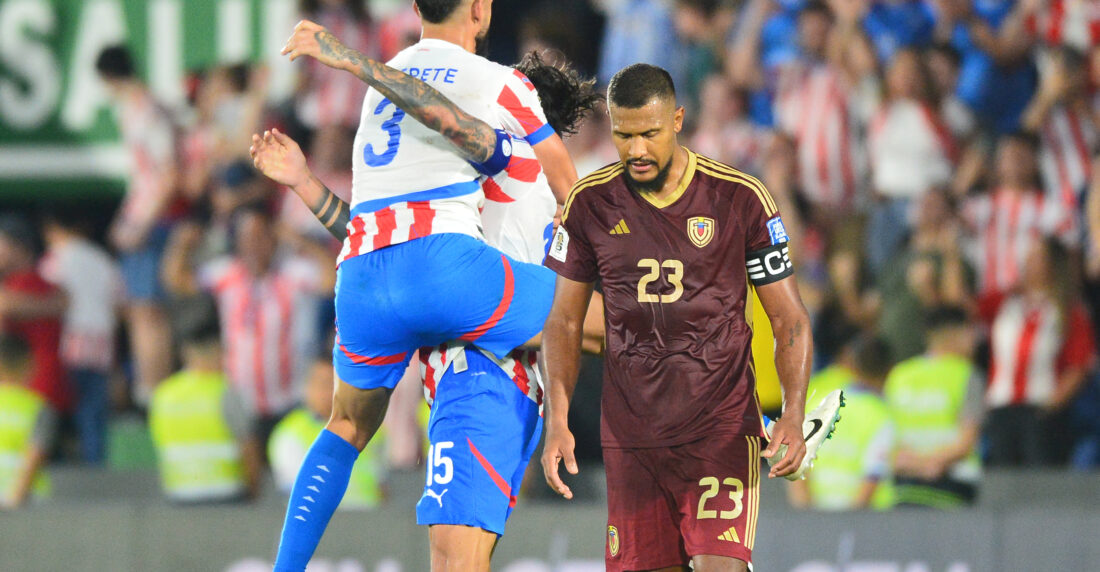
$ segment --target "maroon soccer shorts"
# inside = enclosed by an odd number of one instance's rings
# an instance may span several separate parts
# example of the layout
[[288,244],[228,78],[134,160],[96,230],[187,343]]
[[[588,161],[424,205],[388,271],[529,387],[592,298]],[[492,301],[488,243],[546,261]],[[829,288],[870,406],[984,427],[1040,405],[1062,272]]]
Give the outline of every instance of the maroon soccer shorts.
[[750,562],[758,516],[761,438],[753,436],[733,436],[718,438],[707,438],[687,444],[668,447],[640,449],[604,449],[608,497],[608,540],[605,556],[607,571],[648,570],[686,564],[695,555],[727,556]]

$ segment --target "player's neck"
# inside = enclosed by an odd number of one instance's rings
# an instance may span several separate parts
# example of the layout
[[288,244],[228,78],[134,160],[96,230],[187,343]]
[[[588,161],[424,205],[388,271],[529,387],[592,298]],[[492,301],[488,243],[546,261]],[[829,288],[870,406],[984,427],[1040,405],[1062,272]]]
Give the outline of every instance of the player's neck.
[[475,39],[458,26],[444,24],[438,25],[423,23],[421,40],[430,39],[445,41],[459,46],[469,52],[474,53],[476,43]]
[[688,153],[685,147],[678,145],[676,151],[673,156],[668,175],[661,189],[655,192],[653,197],[658,200],[666,198],[672,195],[681,185],[684,174],[688,164]]

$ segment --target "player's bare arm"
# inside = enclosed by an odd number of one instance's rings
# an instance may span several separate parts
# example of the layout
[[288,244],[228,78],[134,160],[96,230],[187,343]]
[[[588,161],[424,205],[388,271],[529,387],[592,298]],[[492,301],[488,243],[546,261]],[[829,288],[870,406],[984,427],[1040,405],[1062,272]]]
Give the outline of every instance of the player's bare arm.
[[762,452],[762,456],[771,459],[779,450],[781,445],[787,445],[787,452],[784,458],[773,464],[768,477],[783,477],[798,470],[806,451],[802,428],[805,414],[806,391],[811,368],[813,347],[809,316],[801,300],[796,283],[792,276],[778,281],[757,287],[757,294],[772,325],[776,343],[775,358],[778,375],[783,392],[783,414],[773,427],[770,445]]
[[262,135],[254,134],[249,151],[255,167],[273,181],[288,187],[296,193],[330,233],[340,241],[346,237],[346,227],[350,219],[350,209],[348,204],[333,193],[311,172],[306,163],[305,157],[297,143],[288,136],[273,128]]
[[543,345],[546,357],[547,374],[546,395],[546,438],[541,460],[547,484],[556,492],[568,499],[573,497],[571,490],[561,479],[558,472],[559,463],[564,461],[567,472],[577,475],[578,469],[574,455],[575,441],[568,427],[568,416],[569,406],[578,380],[584,324],[587,310],[594,288],[594,283],[580,282],[557,276],[554,300],[543,331]]
[[401,109],[429,128],[440,133],[459,148],[465,158],[478,163],[483,163],[492,157],[496,146],[497,134],[491,126],[464,111],[424,81],[372,59],[345,45],[323,26],[304,19],[298,23],[281,53],[289,56],[292,61],[302,56],[311,56],[326,66],[350,72],[375,89]]

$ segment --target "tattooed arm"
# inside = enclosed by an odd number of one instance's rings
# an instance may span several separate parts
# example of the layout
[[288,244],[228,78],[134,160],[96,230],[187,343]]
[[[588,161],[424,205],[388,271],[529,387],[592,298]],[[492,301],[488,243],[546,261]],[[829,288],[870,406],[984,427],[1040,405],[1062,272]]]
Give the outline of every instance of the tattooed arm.
[[757,294],[772,326],[776,342],[775,359],[779,379],[783,392],[783,414],[773,429],[771,442],[762,455],[769,458],[777,452],[781,444],[789,445],[787,455],[778,463],[773,460],[769,477],[784,476],[797,470],[805,453],[805,445],[802,432],[805,410],[806,393],[811,366],[813,346],[809,316],[803,304],[794,277],[789,277],[757,287]]
[[401,71],[371,59],[344,45],[324,27],[304,19],[297,24],[281,54],[288,55],[292,61],[302,56],[311,56],[326,66],[350,72],[375,89],[408,114],[429,128],[443,135],[460,149],[465,159],[478,163],[486,162],[494,153],[497,137],[493,127],[464,111],[430,85]]
[[318,179],[312,173],[306,164],[304,155],[295,141],[275,128],[261,135],[253,134],[250,152],[255,167],[272,180],[290,188],[298,195],[330,233],[339,240],[346,238],[346,226],[350,219],[350,209],[348,204],[334,194]]

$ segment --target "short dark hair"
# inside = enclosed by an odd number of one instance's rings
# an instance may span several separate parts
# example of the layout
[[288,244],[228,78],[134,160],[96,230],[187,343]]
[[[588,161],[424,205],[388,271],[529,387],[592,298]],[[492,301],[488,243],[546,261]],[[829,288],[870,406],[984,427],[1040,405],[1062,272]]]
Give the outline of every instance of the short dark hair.
[[461,4],[462,0],[415,0],[415,3],[419,10],[422,18],[429,23],[437,24],[441,23],[451,16],[456,9]]
[[819,14],[831,21],[834,19],[834,13],[827,3],[821,0],[810,0],[804,4],[802,8],[799,12],[799,18],[809,15],[815,14]]
[[1037,134],[1024,130],[1020,130],[1004,134],[1001,138],[1001,143],[1012,142],[1018,142],[1025,145],[1033,152],[1037,153],[1040,149],[1041,143],[1039,136]]
[[545,62],[537,51],[530,51],[513,67],[528,78],[536,88],[542,108],[547,117],[548,122],[557,133],[564,135],[576,133],[579,123],[589,111],[593,110],[604,97],[595,90],[596,80],[592,78],[583,78],[575,68],[567,64],[553,65]]
[[676,94],[674,84],[670,74],[661,67],[643,63],[638,63],[623,68],[613,76],[608,86],[607,99],[612,105],[628,108],[641,108],[655,98],[669,98],[675,101]]
[[933,332],[948,328],[966,326],[969,322],[968,316],[965,310],[956,306],[938,306],[929,310],[926,314],[925,321],[925,325],[928,332]]
[[204,347],[214,345],[220,345],[221,339],[221,332],[219,323],[216,316],[208,316],[204,319],[198,320],[181,328],[181,336],[183,345],[187,347]]
[[868,376],[876,380],[880,380],[885,378],[894,364],[892,356],[892,350],[888,343],[880,337],[863,335],[856,339],[852,347],[856,369],[861,376]]
[[128,79],[135,76],[135,70],[132,56],[128,48],[122,45],[116,45],[105,48],[98,56],[96,62],[96,68],[100,75],[109,79]]
[[0,367],[10,370],[26,366],[30,359],[30,348],[26,341],[21,338],[14,335],[13,334],[0,334]]

